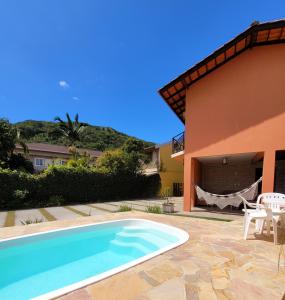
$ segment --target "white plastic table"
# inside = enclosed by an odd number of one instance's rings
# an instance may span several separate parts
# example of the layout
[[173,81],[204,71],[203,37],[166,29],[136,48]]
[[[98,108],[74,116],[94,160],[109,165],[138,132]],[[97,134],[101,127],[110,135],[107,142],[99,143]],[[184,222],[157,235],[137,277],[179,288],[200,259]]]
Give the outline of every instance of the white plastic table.
[[[285,210],[284,212],[285,206],[285,199],[265,199],[261,201],[261,204],[263,204],[268,207],[272,209],[272,215],[278,217],[280,217],[281,227],[285,227]],[[278,207],[279,205],[279,209]]]

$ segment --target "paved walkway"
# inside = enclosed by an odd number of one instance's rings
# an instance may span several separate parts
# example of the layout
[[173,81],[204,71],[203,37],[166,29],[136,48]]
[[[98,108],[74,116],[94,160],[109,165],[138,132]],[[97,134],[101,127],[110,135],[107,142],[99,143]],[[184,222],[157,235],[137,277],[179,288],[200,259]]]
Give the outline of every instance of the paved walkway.
[[[36,222],[34,221],[42,222],[60,220],[71,220],[80,217],[95,216],[99,216],[111,213],[118,212],[122,205],[126,205],[132,208],[132,210],[137,211],[145,212],[148,206],[157,206],[161,207],[165,200],[161,199],[147,199],[145,200],[127,200],[85,204],[64,206],[62,207],[51,207],[3,212],[0,212],[0,227],[9,227],[19,225],[24,225],[22,224],[29,221]],[[223,212],[206,208],[195,208],[191,213],[183,212],[183,197],[174,197],[169,199],[175,203],[176,214],[185,216],[202,218],[224,220],[235,220],[240,218],[240,215],[230,211]]]
[[[29,226],[18,226],[0,229],[1,238],[15,236],[54,229],[115,219],[134,218],[144,218],[172,225],[185,230],[189,233],[190,238],[185,244],[164,253],[156,257],[115,275],[61,297],[60,300],[92,300],[96,299],[105,300],[158,300],[162,299],[167,300],[241,300],[279,300],[284,299],[285,285],[285,266],[278,271],[278,254],[280,247],[273,244],[272,235],[269,240],[264,236],[258,236],[250,235],[248,241],[242,240],[242,219],[230,222],[223,222],[170,215],[159,215],[133,211],[122,213],[108,213],[96,216],[37,224]],[[253,223],[251,229],[255,228]]]

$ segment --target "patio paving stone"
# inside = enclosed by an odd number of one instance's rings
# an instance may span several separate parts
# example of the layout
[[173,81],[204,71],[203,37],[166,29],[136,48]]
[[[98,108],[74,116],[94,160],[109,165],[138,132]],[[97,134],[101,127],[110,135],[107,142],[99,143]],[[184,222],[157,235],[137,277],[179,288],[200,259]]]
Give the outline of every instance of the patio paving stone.
[[106,300],[131,300],[135,299],[142,293],[151,287],[151,285],[140,277],[141,276],[130,270],[125,271],[127,272],[123,272],[109,278],[107,282],[102,281],[95,285],[88,286],[87,289],[91,296],[95,299]]
[[36,219],[44,221],[47,221],[45,217],[42,215],[38,209],[30,209],[28,210],[19,210],[15,211],[15,225],[22,225],[22,221],[24,222],[28,220],[35,221]]
[[175,266],[174,267],[172,263],[164,263],[156,266],[150,270],[147,270],[146,273],[149,277],[158,282],[161,283],[169,279],[171,279],[174,277],[178,277],[182,275],[183,273],[181,269],[180,271],[180,267]]
[[102,211],[102,213],[107,212],[116,212],[118,209],[118,207],[113,205],[110,205],[109,202],[105,202],[103,203],[94,203],[88,204],[88,206]]
[[86,289],[81,289],[77,290],[61,297],[62,300],[92,300],[92,296],[90,295]]
[[160,299],[167,300],[187,300],[185,286],[184,282],[181,278],[177,277],[173,278],[164,282],[160,285],[152,289],[148,292],[146,294],[147,298],[151,300],[156,300]]
[[90,206],[84,205],[70,205],[70,207],[80,211],[88,215],[94,216],[99,215],[105,214],[108,213],[108,212],[100,210]]
[[66,209],[63,207],[49,207],[45,208],[48,212],[54,216],[57,220],[63,220],[79,218],[80,216],[77,214],[71,211]]
[[0,226],[1,228],[4,224],[6,219],[7,212],[0,212]]

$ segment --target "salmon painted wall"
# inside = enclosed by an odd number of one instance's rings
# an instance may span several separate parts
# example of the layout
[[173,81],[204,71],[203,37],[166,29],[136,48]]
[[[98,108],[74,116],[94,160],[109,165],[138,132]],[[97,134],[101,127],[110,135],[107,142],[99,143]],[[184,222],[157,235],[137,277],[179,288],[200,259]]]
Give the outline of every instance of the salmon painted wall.
[[191,182],[193,183],[193,175],[191,178],[191,159],[197,157],[252,152],[264,152],[264,176],[263,191],[271,191],[274,180],[274,170],[275,150],[285,150],[285,44],[276,45],[256,47],[246,51],[196,83],[188,89],[186,98],[185,127],[184,186],[185,210],[189,210],[193,205],[194,197]]

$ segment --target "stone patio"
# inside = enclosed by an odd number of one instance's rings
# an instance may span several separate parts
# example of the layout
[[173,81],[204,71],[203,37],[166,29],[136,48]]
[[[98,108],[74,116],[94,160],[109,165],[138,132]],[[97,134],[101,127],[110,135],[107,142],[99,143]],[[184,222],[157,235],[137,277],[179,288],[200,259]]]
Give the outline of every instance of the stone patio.
[[58,299],[65,300],[86,300],[90,299],[99,300],[129,300],[133,299],[140,300],[176,300],[197,299],[202,300],[223,299],[282,299],[285,292],[285,265],[278,272],[277,261],[280,245],[275,247],[271,238],[250,235],[250,239],[246,241],[242,240],[242,219],[229,222],[223,222],[178,216],[158,215],[132,211],[132,212],[99,215],[68,220],[49,222],[24,226],[0,228],[0,237],[4,238],[59,228],[108,220],[127,218],[144,218],[176,226],[187,231],[191,238],[181,246],[125,271],[61,297]]
[[[17,225],[22,225],[22,223],[28,220],[35,221],[36,219],[42,222],[60,220],[75,219],[79,216],[94,216],[103,215],[116,212],[120,209],[120,206],[129,206],[135,211],[145,212],[147,207],[152,206],[158,206],[162,208],[162,204],[166,201],[163,199],[153,198],[155,199],[146,199],[124,200],[108,202],[100,202],[65,206],[57,207],[49,207],[33,209],[25,209],[14,211],[0,211],[0,227],[9,227]],[[183,212],[183,197],[172,197],[168,199],[175,204],[175,213],[179,215],[186,215],[192,217],[207,218],[211,218],[223,220],[235,220],[241,218],[241,211],[235,209],[222,210],[212,207],[196,207],[190,212]]]

